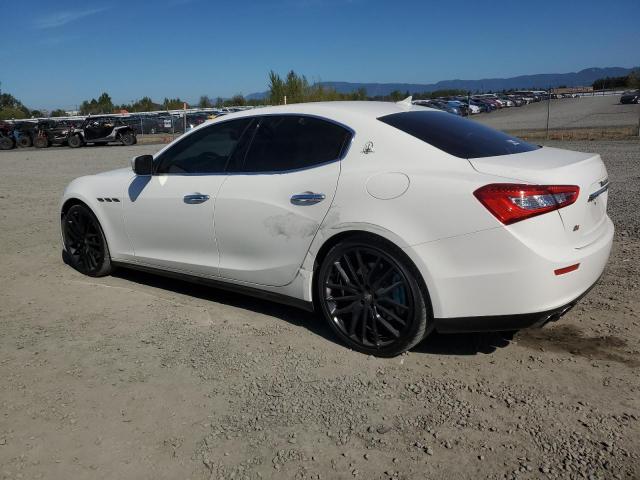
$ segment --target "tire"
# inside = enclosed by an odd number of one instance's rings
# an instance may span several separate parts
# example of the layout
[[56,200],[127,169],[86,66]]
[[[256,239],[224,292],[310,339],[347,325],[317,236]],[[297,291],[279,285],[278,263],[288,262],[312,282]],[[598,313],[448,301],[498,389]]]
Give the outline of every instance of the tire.
[[27,148],[32,146],[32,141],[30,137],[25,135],[21,135],[17,140],[16,144],[18,145],[16,146],[23,148]]
[[82,274],[93,277],[102,277],[110,274],[112,270],[111,260],[107,242],[99,222],[91,210],[83,204],[76,204],[69,208],[61,220],[61,224],[64,247],[63,255],[67,263]]
[[45,148],[49,147],[49,140],[45,137],[43,136],[39,136],[35,138],[33,143],[36,148]]
[[339,243],[331,248],[320,265],[316,282],[316,298],[324,317],[334,332],[346,345],[360,352],[381,357],[392,357],[400,354],[415,346],[425,337],[430,319],[429,301],[418,280],[420,274],[401,250],[385,241],[359,235]]
[[124,146],[131,146],[135,144],[136,142],[136,136],[131,132],[126,132],[119,135],[119,139]]
[[0,137],[0,150],[9,150],[14,148],[15,146],[14,140],[10,138],[6,137]]
[[71,148],[77,148],[82,146],[83,144],[81,137],[77,134],[76,134],[69,136],[68,142],[68,146]]

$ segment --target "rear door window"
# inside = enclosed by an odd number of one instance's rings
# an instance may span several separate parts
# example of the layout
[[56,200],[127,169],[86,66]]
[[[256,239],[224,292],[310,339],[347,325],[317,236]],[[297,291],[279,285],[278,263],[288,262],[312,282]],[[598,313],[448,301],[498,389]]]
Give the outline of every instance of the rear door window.
[[377,119],[421,140],[445,152],[457,157],[468,159],[506,155],[531,151],[541,147],[530,144],[522,140],[478,123],[449,113],[430,111],[412,111],[386,115]]
[[331,122],[313,117],[294,115],[274,115],[262,117],[256,131],[252,142],[240,171],[245,172],[281,172],[311,167],[339,159],[347,142],[351,137],[351,132],[343,127]]

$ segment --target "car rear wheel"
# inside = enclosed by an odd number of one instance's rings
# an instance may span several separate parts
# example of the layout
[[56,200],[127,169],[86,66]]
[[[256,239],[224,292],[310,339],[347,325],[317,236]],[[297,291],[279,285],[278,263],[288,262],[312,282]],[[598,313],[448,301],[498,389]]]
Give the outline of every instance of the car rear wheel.
[[134,145],[136,142],[136,138],[134,134],[130,132],[125,132],[127,133],[120,134],[120,141],[121,141],[123,145],[128,146]]
[[34,139],[34,146],[37,148],[45,148],[49,147],[49,142],[47,138],[43,136],[39,136]]
[[0,137],[0,150],[8,150],[13,149],[15,145],[13,140],[11,138],[5,137]]
[[23,135],[18,138],[16,144],[17,142],[18,147],[24,148],[31,147],[32,145],[32,141],[30,137],[29,136],[25,136]]
[[81,138],[79,135],[75,134],[75,135],[70,136],[68,140],[68,146],[71,148],[76,148],[81,147],[83,143]]
[[62,228],[65,260],[76,270],[88,276],[97,277],[108,275],[112,270],[110,255],[105,236],[97,219],[89,208],[81,204],[71,206],[62,219]]
[[334,332],[349,346],[357,351],[382,357],[393,357],[413,347],[423,339],[427,330],[428,316],[428,301],[417,280],[419,274],[400,250],[385,242],[364,237],[346,240],[332,247],[324,259],[319,271],[316,284],[317,299],[323,314]]

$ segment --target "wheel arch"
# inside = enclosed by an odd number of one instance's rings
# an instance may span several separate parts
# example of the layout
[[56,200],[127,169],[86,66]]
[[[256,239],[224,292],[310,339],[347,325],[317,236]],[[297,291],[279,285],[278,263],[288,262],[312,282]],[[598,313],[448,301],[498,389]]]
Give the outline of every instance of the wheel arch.
[[[339,243],[346,240],[354,238],[368,238],[376,242],[385,243],[395,251],[411,269],[423,293],[428,311],[429,319],[433,319],[433,308],[431,294],[424,277],[420,270],[410,256],[397,243],[382,235],[362,229],[355,229],[341,231],[330,237],[325,240],[318,249],[313,259],[313,271],[311,279],[311,298],[316,312],[320,311],[318,307],[317,290],[317,284],[320,267],[324,259],[332,248]],[[432,323],[428,328],[432,328],[433,322]]]
[[61,238],[64,247],[64,240],[62,236],[62,223],[64,216],[73,205],[82,205],[89,209],[96,218],[103,233],[110,252],[112,252],[111,247],[114,242],[110,231],[108,219],[105,218],[102,212],[93,205],[87,199],[80,195],[74,194],[65,198],[62,203],[60,208]]

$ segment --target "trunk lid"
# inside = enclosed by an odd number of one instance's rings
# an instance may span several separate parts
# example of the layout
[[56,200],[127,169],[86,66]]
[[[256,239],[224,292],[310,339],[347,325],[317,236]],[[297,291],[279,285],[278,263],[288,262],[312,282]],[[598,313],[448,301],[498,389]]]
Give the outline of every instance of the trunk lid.
[[581,189],[576,202],[557,211],[564,225],[564,229],[571,245],[577,248],[584,247],[597,240],[606,230],[606,212],[608,196],[608,180],[606,168],[599,155],[565,150],[549,147],[543,147],[533,151],[509,155],[468,159],[474,169],[481,173],[504,177],[506,182],[516,180],[529,184],[548,185],[577,185]]

